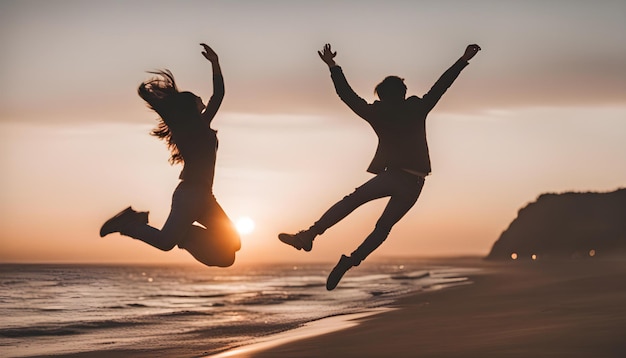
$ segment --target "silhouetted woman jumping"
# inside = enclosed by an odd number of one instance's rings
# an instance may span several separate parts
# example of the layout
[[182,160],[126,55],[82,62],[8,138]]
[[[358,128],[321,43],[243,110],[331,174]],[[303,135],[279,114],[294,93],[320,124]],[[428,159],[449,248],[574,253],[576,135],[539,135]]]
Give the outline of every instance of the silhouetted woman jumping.
[[336,52],[332,52],[331,47],[328,43],[322,51],[318,51],[320,58],[328,65],[336,91],[340,98],[352,111],[371,125],[378,138],[378,147],[367,172],[377,175],[365,183],[331,207],[309,229],[301,231],[296,234],[278,234],[281,241],[298,249],[311,250],[314,238],[341,220],[357,208],[369,201],[385,197],[391,197],[373,230],[358,248],[348,256],[343,255],[328,277],[326,288],[330,290],[334,289],[347,270],[358,265],[370,254],[383,243],[392,228],[408,211],[416,203],[424,184],[424,179],[431,171],[425,128],[426,117],[463,69],[480,49],[478,45],[469,45],[462,56],[440,77],[427,94],[420,98],[416,96],[405,98],[407,88],[402,78],[395,76],[389,76],[376,86],[375,92],[379,99],[370,105],[355,93],[348,83],[340,66],[335,63]]
[[135,212],[130,206],[107,221],[100,230],[100,237],[116,232],[145,242],[163,251],[168,251],[177,246],[188,251],[199,261],[208,266],[228,267],[234,263],[236,251],[240,250],[240,238],[232,223],[214,197],[212,190],[218,143],[217,132],[210,127],[224,96],[224,83],[217,55],[207,44],[200,44],[204,47],[203,56],[212,63],[213,77],[213,94],[205,107],[201,98],[190,92],[179,92],[171,72],[167,70],[151,72],[157,76],[143,83],[138,88],[138,95],[146,101],[149,107],[159,114],[159,123],[151,134],[165,141],[171,152],[170,164],[183,163],[183,169],[180,175],[180,182],[173,194],[170,214],[161,230],[148,225],[148,212]]

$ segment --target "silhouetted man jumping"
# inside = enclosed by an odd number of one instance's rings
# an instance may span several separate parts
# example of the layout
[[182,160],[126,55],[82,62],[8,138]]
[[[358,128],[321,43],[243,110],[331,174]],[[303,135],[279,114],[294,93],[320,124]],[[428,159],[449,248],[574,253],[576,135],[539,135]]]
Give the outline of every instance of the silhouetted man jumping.
[[372,200],[386,197],[390,199],[374,229],[358,248],[348,256],[343,255],[328,277],[326,288],[331,291],[335,288],[348,269],[358,265],[386,239],[391,229],[408,211],[417,201],[424,183],[424,179],[431,171],[425,128],[425,121],[428,114],[465,67],[481,48],[476,44],[469,45],[462,56],[448,69],[422,98],[415,96],[405,98],[407,88],[402,78],[395,76],[389,76],[376,86],[375,92],[379,99],[370,105],[355,93],[348,83],[340,67],[334,61],[337,52],[332,52],[330,44],[326,44],[322,51],[318,51],[320,58],[328,65],[337,94],[348,107],[371,125],[378,137],[378,146],[374,157],[367,171],[376,175],[333,206],[316,222],[308,229],[294,234],[279,233],[279,240],[298,249],[311,250],[314,238],[344,218],[358,207]]

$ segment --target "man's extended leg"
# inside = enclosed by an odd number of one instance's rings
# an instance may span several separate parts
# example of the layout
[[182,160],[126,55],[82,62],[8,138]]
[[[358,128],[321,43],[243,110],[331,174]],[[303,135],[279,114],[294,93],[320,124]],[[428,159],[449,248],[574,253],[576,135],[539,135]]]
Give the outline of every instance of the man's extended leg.
[[351,268],[359,265],[362,261],[385,241],[393,225],[399,221],[414,204],[417,198],[411,201],[401,197],[394,197],[392,196],[381,217],[378,221],[375,228],[355,251],[349,256],[342,255],[338,263],[333,269],[328,277],[326,286],[327,290],[333,290],[337,285],[345,273]]
[[389,201],[383,213],[377,222],[374,229],[357,249],[352,252],[350,256],[356,259],[360,263],[384,242],[392,228],[414,205],[421,191],[421,186],[419,191],[408,197],[400,196],[392,196]]
[[279,238],[282,242],[292,246],[299,250],[311,251],[313,241],[316,236],[321,234],[344,218],[360,206],[369,201],[391,195],[388,190],[388,181],[389,173],[384,172],[371,179],[359,187],[352,193],[346,196],[327,210],[315,224],[306,230],[301,231],[296,234],[289,234],[283,233],[279,234]]
[[405,172],[401,172],[393,175],[394,179],[391,186],[393,193],[385,209],[376,224],[375,228],[355,251],[349,256],[343,255],[328,277],[326,286],[329,291],[335,288],[345,273],[352,267],[357,266],[368,256],[385,241],[391,229],[411,208],[417,200],[420,194],[424,183],[424,179]]

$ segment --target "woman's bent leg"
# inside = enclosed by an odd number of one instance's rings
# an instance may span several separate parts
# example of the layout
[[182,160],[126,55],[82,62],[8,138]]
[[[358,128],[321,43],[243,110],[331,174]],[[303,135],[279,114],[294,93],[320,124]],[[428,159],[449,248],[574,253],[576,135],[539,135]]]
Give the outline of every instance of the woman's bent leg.
[[232,245],[229,241],[221,240],[216,238],[210,229],[206,229],[194,225],[189,231],[183,243],[178,244],[179,248],[187,250],[196,260],[208,266],[227,267],[231,266],[235,260],[235,251]]
[[162,234],[162,232],[158,229],[146,224],[134,224],[123,230],[121,234],[137,239],[146,243],[154,247],[164,251],[169,251],[177,244],[168,237]]
[[240,235],[235,226],[213,195],[211,195],[208,201],[208,206],[197,221],[206,228],[210,233],[212,240],[216,240],[222,242],[225,247],[230,246],[233,251],[238,251],[241,247]]
[[235,257],[235,252],[239,250],[241,246],[240,236],[235,227],[224,211],[212,195],[205,201],[206,207],[199,219],[197,221],[205,228],[193,225],[185,237],[178,245],[181,248],[186,250],[200,262],[208,266],[228,267],[234,263]]
[[186,236],[193,223],[199,216],[206,193],[206,189],[181,182],[174,191],[172,198],[171,211],[161,231],[147,224],[133,225],[125,229],[122,234],[138,239],[152,246],[164,251],[170,251],[182,238]]

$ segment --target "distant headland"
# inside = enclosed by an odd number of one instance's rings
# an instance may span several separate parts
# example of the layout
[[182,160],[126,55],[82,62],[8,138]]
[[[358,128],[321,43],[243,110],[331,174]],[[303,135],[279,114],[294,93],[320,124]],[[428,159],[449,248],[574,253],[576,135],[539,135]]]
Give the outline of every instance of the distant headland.
[[550,193],[540,195],[537,199],[518,211],[518,215],[496,241],[486,259],[493,260],[532,260],[556,258],[575,258],[604,257],[620,255],[626,255],[626,187],[615,191],[603,193],[595,192],[570,192],[558,194]]

